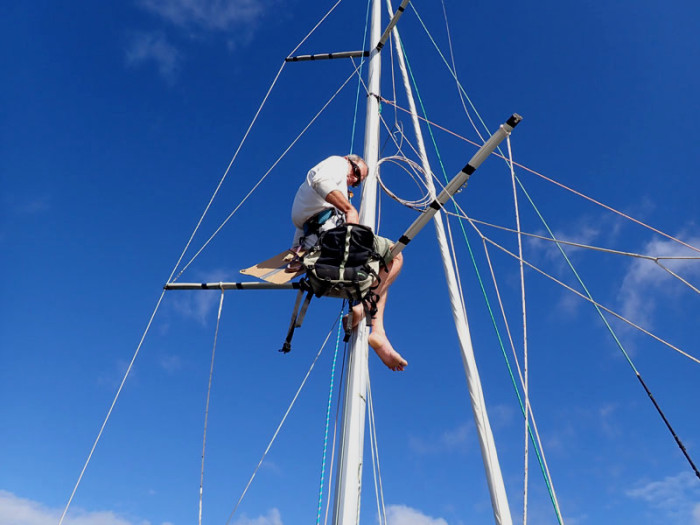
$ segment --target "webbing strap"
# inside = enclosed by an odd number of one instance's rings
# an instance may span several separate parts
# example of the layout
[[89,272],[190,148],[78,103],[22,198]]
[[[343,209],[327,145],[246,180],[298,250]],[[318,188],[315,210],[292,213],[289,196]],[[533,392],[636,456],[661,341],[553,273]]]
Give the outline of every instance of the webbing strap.
[[[291,352],[291,342],[294,332],[295,328],[301,325],[301,323],[297,324],[297,320],[299,309],[305,291],[302,287],[297,294],[295,304],[291,318],[290,324],[286,338],[282,348],[278,351],[285,353]],[[305,306],[308,306],[308,302],[310,299],[307,295],[307,300]]]
[[299,313],[296,320],[295,327],[301,327],[304,318],[309,305],[311,300],[313,296],[313,291],[309,290]]

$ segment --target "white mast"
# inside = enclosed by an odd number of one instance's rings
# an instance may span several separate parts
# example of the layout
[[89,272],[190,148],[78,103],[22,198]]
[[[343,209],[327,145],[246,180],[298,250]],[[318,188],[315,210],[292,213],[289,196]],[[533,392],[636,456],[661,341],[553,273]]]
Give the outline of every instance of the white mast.
[[[440,211],[437,211],[434,217],[434,224],[442,258],[447,283],[454,322],[458,335],[463,363],[465,370],[476,427],[478,432],[483,460],[492,503],[495,521],[499,525],[512,525],[512,520],[495,444],[489,421],[473,350],[465,306],[461,297]],[[434,201],[436,195],[432,179],[432,173],[426,152],[411,86],[408,78],[398,28],[393,28],[394,41],[408,101],[411,112],[417,142],[429,192]],[[390,15],[393,15],[390,0],[386,0]]]
[[[336,479],[333,520],[333,525],[347,525],[359,523],[360,500],[361,494],[368,365],[368,335],[364,318],[354,332],[351,341],[347,372],[345,381],[342,422],[342,432]],[[374,228],[376,216],[376,189],[377,183],[375,170],[378,162],[379,128],[379,104],[381,63],[379,50],[375,46],[381,37],[381,0],[373,0],[370,39],[372,47],[369,62],[368,84],[369,94],[367,98],[366,113],[364,158],[369,168],[369,174],[363,184],[363,194],[359,219],[360,223]]]

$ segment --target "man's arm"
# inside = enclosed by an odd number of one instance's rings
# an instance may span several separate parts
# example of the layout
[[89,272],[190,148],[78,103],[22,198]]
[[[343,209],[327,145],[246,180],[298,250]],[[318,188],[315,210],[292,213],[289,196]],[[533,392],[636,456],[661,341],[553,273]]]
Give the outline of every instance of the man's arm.
[[345,214],[345,219],[346,223],[359,223],[359,216],[357,211],[353,205],[345,198],[341,191],[335,190],[327,194],[325,198],[326,201]]

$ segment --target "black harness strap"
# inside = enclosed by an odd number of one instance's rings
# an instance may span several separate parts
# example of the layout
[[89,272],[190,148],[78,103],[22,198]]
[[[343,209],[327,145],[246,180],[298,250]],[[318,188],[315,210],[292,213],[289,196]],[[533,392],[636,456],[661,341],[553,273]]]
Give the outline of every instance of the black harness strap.
[[[290,324],[286,338],[282,348],[278,351],[285,353],[289,353],[291,350],[291,342],[295,329],[296,328],[300,327],[313,294],[312,290],[308,290],[302,285],[299,290],[296,300],[291,319]],[[306,298],[300,312],[300,307],[303,295],[307,292]]]

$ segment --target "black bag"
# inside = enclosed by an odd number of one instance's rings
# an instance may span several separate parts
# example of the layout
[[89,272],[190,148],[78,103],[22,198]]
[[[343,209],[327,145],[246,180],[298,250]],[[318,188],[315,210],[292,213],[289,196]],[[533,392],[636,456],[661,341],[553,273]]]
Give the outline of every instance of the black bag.
[[[379,270],[384,261],[377,252],[375,235],[369,227],[356,224],[346,224],[321,233],[317,244],[303,257],[301,262],[306,271],[306,276],[302,278],[287,337],[281,351],[286,353],[291,350],[291,341],[295,327],[300,327],[312,296],[323,296],[347,299],[351,303],[362,303],[370,323],[376,311],[377,296],[372,292],[379,284]],[[302,305],[301,300],[305,291],[307,295]],[[346,342],[351,334],[346,331]]]

